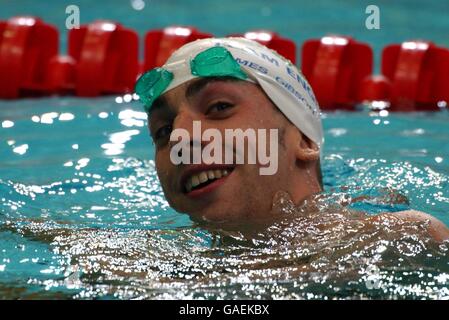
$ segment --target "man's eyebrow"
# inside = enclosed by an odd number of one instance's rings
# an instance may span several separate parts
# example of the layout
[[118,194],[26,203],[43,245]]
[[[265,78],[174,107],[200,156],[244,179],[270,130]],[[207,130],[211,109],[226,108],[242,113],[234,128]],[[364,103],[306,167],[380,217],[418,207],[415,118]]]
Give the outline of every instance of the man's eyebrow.
[[[197,95],[200,91],[204,89],[206,85],[212,82],[221,82],[242,81],[242,80],[232,77],[227,76],[223,77],[209,77],[201,78],[198,80],[191,83],[187,88],[185,92],[185,97],[190,98],[195,95]],[[148,116],[151,117],[152,113],[158,110],[168,108],[168,100],[163,96],[159,96],[153,103],[150,108],[148,112]]]
[[188,86],[185,92],[185,94],[186,98],[190,98],[197,94],[206,87],[209,83],[214,82],[223,81],[221,82],[236,81],[242,81],[236,78],[232,77],[227,76],[229,77],[209,77],[201,78],[198,80],[193,82],[189,85]]

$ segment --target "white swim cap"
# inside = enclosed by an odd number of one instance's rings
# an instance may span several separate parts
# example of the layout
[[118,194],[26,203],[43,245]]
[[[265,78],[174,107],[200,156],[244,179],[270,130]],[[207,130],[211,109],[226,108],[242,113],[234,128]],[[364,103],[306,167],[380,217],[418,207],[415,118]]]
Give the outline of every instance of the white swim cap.
[[320,110],[318,103],[309,84],[296,66],[273,50],[268,48],[257,42],[239,37],[230,37],[228,38],[211,38],[198,40],[187,44],[176,50],[161,68],[171,72],[171,82],[160,94],[160,95],[188,81],[200,77],[191,71],[191,62],[198,54],[213,47],[223,47],[229,51],[235,61],[239,64],[241,69],[247,76],[245,80],[258,83],[263,90],[286,117],[309,138],[321,148],[324,141]]

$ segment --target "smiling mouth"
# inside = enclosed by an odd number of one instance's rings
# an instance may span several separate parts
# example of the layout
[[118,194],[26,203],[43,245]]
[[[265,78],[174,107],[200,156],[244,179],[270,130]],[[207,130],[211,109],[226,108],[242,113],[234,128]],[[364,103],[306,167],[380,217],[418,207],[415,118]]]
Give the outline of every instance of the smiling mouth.
[[228,168],[224,169],[206,170],[194,174],[188,178],[184,184],[184,193],[188,193],[199,190],[207,186],[228,176],[232,172],[234,168]]

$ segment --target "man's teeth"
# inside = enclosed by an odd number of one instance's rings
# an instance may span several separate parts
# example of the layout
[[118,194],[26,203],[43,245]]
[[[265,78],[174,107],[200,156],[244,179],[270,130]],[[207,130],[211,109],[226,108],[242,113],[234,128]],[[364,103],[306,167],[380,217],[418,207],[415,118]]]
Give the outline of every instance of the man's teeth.
[[229,171],[224,169],[219,169],[215,170],[207,170],[191,176],[187,181],[185,185],[187,192],[189,192],[194,188],[200,184],[203,183],[207,182],[209,180],[213,180],[221,178],[225,176],[229,175]]

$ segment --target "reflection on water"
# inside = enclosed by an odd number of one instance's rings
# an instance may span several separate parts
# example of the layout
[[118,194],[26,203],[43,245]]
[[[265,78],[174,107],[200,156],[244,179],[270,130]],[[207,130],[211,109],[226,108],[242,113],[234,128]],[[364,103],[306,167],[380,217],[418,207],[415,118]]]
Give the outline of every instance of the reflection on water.
[[[354,185],[341,189],[319,196],[315,210],[303,206],[268,226],[248,231],[225,231],[192,224],[181,215],[160,210],[167,206],[155,178],[153,163],[130,159],[114,159],[103,174],[83,172],[76,178],[46,185],[29,185],[1,181],[2,194],[10,194],[3,204],[1,234],[13,234],[20,237],[21,246],[5,246],[4,255],[10,258],[3,266],[2,274],[14,273],[21,264],[35,264],[37,276],[27,272],[28,279],[15,280],[28,288],[21,295],[40,288],[68,297],[83,298],[101,297],[122,298],[338,298],[441,298],[448,297],[449,266],[448,243],[439,244],[426,237],[426,223],[400,223],[394,219],[386,219],[371,223],[361,221],[358,209],[371,212],[400,210],[408,208],[408,198],[395,193],[393,197],[390,189],[362,189]],[[16,251],[28,249],[29,243],[45,244],[52,258],[42,262],[42,254],[30,252],[16,258]],[[423,186],[447,184],[447,179],[437,175],[433,176],[422,173],[413,177],[420,180]],[[393,174],[414,169],[405,164],[396,164],[388,170]],[[370,176],[368,169],[373,163],[364,163],[366,173],[357,167],[355,160],[349,167],[360,174]],[[329,165],[343,164],[340,159],[327,158]],[[361,194],[370,195],[362,200],[347,206]],[[385,172],[384,167],[377,165],[377,172]],[[3,296],[15,297],[15,290]],[[4,285],[16,287],[15,281]],[[434,200],[446,202],[448,197]]]
[[449,117],[384,115],[380,124],[373,124],[373,117],[363,113],[326,115],[325,122],[327,137],[323,165],[326,192],[316,199],[295,210],[287,208],[283,218],[250,230],[233,231],[193,224],[187,217],[171,210],[162,194],[152,159],[154,151],[147,132],[145,115],[122,97],[120,102],[109,99],[54,99],[14,102],[0,108],[0,137],[0,297],[7,298],[216,298],[448,298],[449,270],[448,243],[438,244],[425,235],[425,223],[400,223],[394,219],[379,219],[369,223],[360,219],[364,211],[371,215],[414,208],[428,212],[448,223],[447,212],[449,197],[447,159],[448,138],[443,135]]
[[8,221],[3,225],[2,232],[12,232],[32,241],[49,244],[54,255],[59,257],[58,263],[44,263],[40,272],[54,279],[30,278],[27,283],[78,298],[108,297],[123,298],[224,298],[228,299],[303,298],[448,298],[449,265],[448,243],[436,243],[426,235],[426,223],[404,223],[393,217],[380,219],[370,223],[360,219],[361,214],[336,204],[335,199],[344,195],[334,195],[316,198],[315,211],[306,205],[286,214],[283,218],[266,227],[249,231],[225,231],[197,226],[150,230],[121,228],[80,228],[65,222],[55,223],[38,219],[32,220]]

